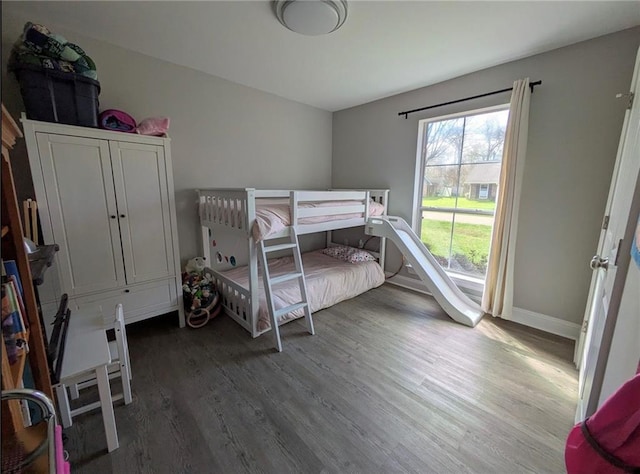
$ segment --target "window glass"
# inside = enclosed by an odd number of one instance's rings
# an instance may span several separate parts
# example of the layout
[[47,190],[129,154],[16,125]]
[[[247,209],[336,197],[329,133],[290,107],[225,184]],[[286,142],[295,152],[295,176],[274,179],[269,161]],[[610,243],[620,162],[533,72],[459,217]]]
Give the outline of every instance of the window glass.
[[501,164],[508,113],[505,105],[505,109],[486,112],[470,112],[467,116],[438,120],[421,121],[421,158],[423,165],[421,188],[422,193],[418,211],[421,239],[445,270],[480,278],[484,277],[486,270],[501,168]]

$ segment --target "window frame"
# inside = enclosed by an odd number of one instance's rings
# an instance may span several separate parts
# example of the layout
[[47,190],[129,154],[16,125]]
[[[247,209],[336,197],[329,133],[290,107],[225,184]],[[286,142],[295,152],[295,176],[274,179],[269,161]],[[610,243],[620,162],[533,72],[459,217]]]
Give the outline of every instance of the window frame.
[[[488,113],[511,109],[509,102],[497,105],[475,109],[467,110],[459,112],[422,119],[418,121],[416,157],[414,176],[414,189],[411,227],[417,235],[421,235],[422,197],[424,189],[424,182],[425,166],[423,152],[424,141],[426,137],[425,128],[430,123],[437,122],[459,118],[465,118]],[[477,289],[477,285],[481,282],[484,287],[484,278],[476,277],[467,274],[455,272],[448,269],[442,268],[457,281],[459,279],[464,282],[471,282],[474,289]]]

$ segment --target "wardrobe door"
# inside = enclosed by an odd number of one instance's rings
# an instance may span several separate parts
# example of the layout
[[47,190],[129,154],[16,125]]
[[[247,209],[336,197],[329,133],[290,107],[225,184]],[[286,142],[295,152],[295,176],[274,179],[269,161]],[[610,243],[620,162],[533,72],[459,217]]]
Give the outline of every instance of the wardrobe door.
[[173,261],[173,244],[171,238],[171,225],[165,157],[163,147],[152,145],[111,141],[110,146],[125,268],[127,284],[175,276]]
[[36,136],[54,242],[61,246],[57,256],[63,291],[72,296],[125,286],[124,270],[110,156],[107,141],[101,140],[43,133],[37,133]]

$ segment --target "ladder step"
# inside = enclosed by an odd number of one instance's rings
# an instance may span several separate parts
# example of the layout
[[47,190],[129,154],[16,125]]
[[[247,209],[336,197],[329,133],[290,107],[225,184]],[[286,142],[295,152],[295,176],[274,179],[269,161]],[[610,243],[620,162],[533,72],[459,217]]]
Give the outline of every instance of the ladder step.
[[281,244],[269,246],[263,245],[264,252],[275,252],[281,250],[289,249],[297,247],[297,243],[289,243],[285,244]]
[[300,302],[298,303],[297,303],[275,311],[275,316],[276,320],[281,316],[295,311],[301,308],[307,307],[308,303],[306,302]]
[[292,274],[287,274],[276,277],[270,279],[270,282],[272,285],[292,280],[298,278],[302,277],[302,273],[290,273]]

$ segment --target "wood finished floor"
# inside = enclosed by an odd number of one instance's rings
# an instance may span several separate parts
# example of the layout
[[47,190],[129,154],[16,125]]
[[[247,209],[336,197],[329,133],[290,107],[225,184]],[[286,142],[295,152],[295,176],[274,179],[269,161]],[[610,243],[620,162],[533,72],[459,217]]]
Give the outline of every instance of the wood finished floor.
[[563,443],[573,421],[578,378],[571,363],[573,343],[505,321],[486,317],[474,330],[451,322],[431,298],[386,284],[359,297],[314,314],[316,336],[307,335],[300,321],[282,326],[284,353],[274,353],[269,334],[254,340],[228,317],[219,317],[200,330],[178,329],[172,318],[157,318],[127,327],[133,374],[133,404],[115,408],[120,448],[108,455],[100,413],[96,412],[74,418],[74,425],[66,431],[73,473],[225,473],[248,472],[280,473],[359,472],[479,473],[564,472]]

